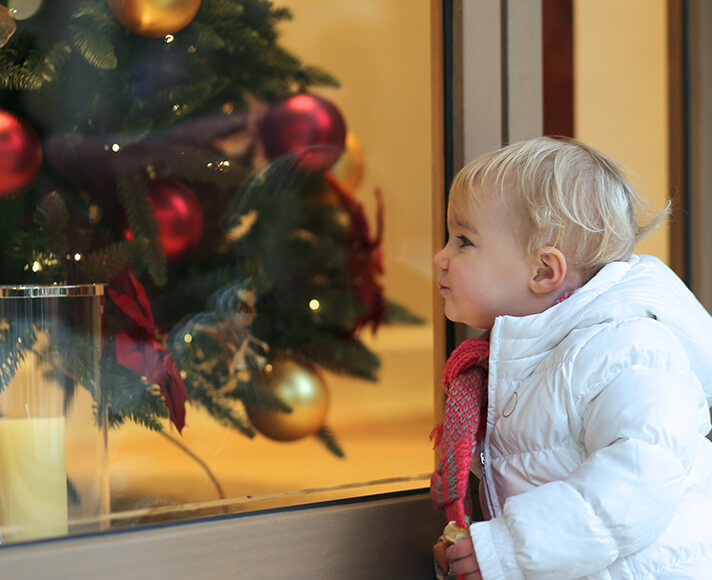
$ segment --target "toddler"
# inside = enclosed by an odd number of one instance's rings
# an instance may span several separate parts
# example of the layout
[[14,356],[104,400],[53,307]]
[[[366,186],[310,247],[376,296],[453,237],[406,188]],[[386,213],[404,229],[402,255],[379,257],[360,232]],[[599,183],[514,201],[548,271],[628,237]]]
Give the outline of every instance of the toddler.
[[[469,580],[577,579],[712,579],[712,443],[704,437],[711,429],[709,407],[712,400],[712,318],[675,274],[655,257],[633,255],[634,244],[660,221],[664,213],[643,225],[644,208],[617,165],[601,153],[575,140],[539,138],[505,147],[477,159],[459,172],[451,187],[448,211],[449,241],[435,257],[445,314],[450,320],[486,330],[484,337],[463,342],[448,359],[443,378],[448,394],[445,423],[440,432],[444,456],[430,483],[434,502],[461,526],[469,527],[470,536],[446,548],[438,542],[433,549],[439,566]],[[480,478],[480,500],[486,521],[470,522],[467,477],[471,468]]]

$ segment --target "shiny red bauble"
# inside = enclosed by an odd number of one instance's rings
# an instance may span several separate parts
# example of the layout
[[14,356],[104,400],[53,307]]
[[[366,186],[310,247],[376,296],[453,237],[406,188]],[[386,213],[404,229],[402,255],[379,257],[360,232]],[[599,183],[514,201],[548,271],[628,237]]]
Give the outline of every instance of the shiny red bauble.
[[5,111],[0,111],[0,197],[11,197],[21,189],[31,184],[35,178],[41,167],[43,158],[41,144],[35,132],[28,123]]
[[308,172],[323,172],[333,165],[344,151],[346,135],[346,126],[342,115],[334,105],[322,97],[310,94],[300,93],[286,98],[272,105],[265,114],[260,123],[260,136],[266,155],[271,161],[289,153],[295,156],[299,167]]
[[[172,261],[184,256],[197,247],[201,239],[204,226],[204,218],[202,209],[196,196],[191,189],[176,179],[163,178],[154,180],[149,184],[149,199],[152,203],[159,230],[158,235],[168,261]],[[132,239],[132,234],[127,228],[124,233],[125,239]]]

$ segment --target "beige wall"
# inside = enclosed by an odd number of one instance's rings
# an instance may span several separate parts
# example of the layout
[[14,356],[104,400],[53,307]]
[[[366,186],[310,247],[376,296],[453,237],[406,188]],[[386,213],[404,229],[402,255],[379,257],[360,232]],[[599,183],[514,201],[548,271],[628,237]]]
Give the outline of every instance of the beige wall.
[[[607,153],[628,169],[633,185],[655,210],[662,209],[668,198],[668,123],[666,1],[661,0],[574,0],[575,78],[575,126],[576,136]],[[637,247],[639,253],[651,253],[668,262],[668,228],[666,223]]]
[[366,171],[364,181],[356,192],[356,197],[368,207],[370,217],[374,215],[373,189],[380,186],[384,196],[386,213],[384,251],[386,270],[385,285],[388,296],[408,306],[427,319],[431,318],[432,283],[431,154],[430,28],[430,0],[363,0],[344,2],[329,0],[286,0],[277,3],[292,10],[294,19],[282,27],[281,44],[309,64],[321,66],[333,74],[341,83],[341,88],[314,90],[335,103],[344,115],[349,129],[355,133],[365,149]]

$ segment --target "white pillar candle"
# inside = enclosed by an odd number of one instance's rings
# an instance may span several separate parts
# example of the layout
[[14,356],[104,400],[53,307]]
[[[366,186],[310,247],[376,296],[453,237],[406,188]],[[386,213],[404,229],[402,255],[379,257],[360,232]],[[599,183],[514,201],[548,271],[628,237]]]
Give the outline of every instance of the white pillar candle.
[[13,542],[68,534],[67,477],[65,447],[65,420],[63,416],[53,417],[0,417],[0,534],[5,542]]

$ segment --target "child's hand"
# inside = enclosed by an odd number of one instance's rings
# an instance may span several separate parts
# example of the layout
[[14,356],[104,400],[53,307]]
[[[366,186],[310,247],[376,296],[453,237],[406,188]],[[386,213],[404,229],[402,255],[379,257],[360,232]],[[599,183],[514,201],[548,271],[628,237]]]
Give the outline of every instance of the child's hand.
[[433,547],[433,556],[436,564],[441,572],[443,577],[448,574],[449,568],[449,562],[446,555],[446,544],[442,541],[438,541]]
[[482,579],[476,557],[473,544],[471,540],[468,538],[460,541],[452,545],[446,549],[446,557],[450,564],[450,569],[458,575],[458,580],[463,578],[466,580],[480,580]]

